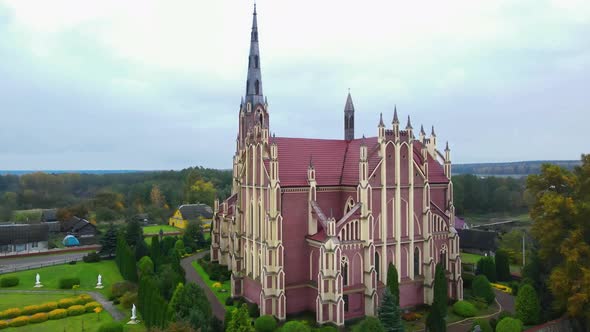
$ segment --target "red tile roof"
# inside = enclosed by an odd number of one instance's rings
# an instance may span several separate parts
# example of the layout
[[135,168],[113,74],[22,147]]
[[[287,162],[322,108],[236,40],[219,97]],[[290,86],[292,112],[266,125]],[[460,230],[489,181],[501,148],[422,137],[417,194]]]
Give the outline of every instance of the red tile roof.
[[[279,167],[279,178],[282,187],[297,186],[307,186],[307,170],[311,159],[316,172],[316,180],[319,186],[358,185],[359,169],[358,164],[360,157],[360,146],[364,140],[368,150],[369,174],[373,171],[379,162],[377,137],[373,137],[348,141],[343,140],[294,138],[275,137],[271,139],[278,144]],[[448,183],[443,166],[429,155],[429,181],[433,183]],[[421,150],[421,143],[414,141],[414,157],[418,163],[422,163]]]

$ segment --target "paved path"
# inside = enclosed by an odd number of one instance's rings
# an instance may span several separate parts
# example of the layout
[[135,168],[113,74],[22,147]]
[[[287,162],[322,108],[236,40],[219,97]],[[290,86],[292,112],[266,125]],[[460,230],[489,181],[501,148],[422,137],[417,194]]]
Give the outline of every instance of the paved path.
[[[101,293],[93,291],[77,291],[80,293],[86,293],[90,295],[98,302],[102,305],[104,309],[110,313],[113,318],[118,321],[123,320],[127,316],[120,311],[109,301],[104,297]],[[39,294],[58,293],[68,293],[74,295],[73,291],[63,290],[0,290],[0,294],[3,293],[35,293]]]
[[186,280],[197,284],[204,290],[207,297],[211,306],[213,314],[220,320],[224,322],[225,314],[225,306],[221,304],[215,295],[202,279],[191,264],[194,260],[195,261],[209,253],[209,251],[204,251],[192,256],[185,258],[181,260],[181,265],[184,269],[186,273]]

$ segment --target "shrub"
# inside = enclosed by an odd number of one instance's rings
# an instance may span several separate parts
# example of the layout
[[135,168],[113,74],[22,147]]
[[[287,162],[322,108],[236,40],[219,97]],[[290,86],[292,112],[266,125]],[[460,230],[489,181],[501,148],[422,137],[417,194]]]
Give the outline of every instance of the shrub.
[[30,306],[25,306],[22,310],[22,315],[32,315],[36,313],[41,312],[40,307],[41,306],[33,305],[28,305]]
[[366,331],[377,332],[383,332],[385,331],[381,323],[377,318],[373,317],[367,317],[364,319],[357,325],[353,328],[353,332],[362,332]]
[[61,319],[67,317],[68,314],[66,309],[54,309],[48,313],[48,316],[50,320],[54,320]]
[[464,317],[472,317],[476,316],[477,312],[477,308],[471,303],[467,301],[457,301],[453,306],[453,310],[456,314],[461,316]]
[[539,322],[541,308],[539,302],[535,289],[529,284],[525,284],[519,291],[516,299],[515,304],[516,317],[520,320],[527,325],[533,325]]
[[257,332],[272,332],[276,329],[277,323],[275,319],[272,315],[264,315],[257,318],[256,317],[255,323],[254,325]]
[[9,326],[12,327],[18,327],[26,325],[29,323],[29,317],[27,316],[20,316],[13,319],[9,322]]
[[100,262],[101,258],[99,254],[95,252],[92,252],[83,257],[83,261],[87,263],[89,263]]
[[499,315],[498,316],[498,321],[500,321],[507,317],[513,318],[512,313],[508,311],[501,311]]
[[68,316],[77,316],[82,314],[86,312],[85,307],[82,305],[73,305],[67,309],[67,312]]
[[98,332],[123,332],[123,327],[122,323],[116,322],[109,322],[103,324],[99,327]]
[[59,288],[62,289],[73,289],[71,288],[75,285],[80,285],[80,279],[77,277],[66,277],[64,278],[60,278],[59,281]]
[[509,253],[504,250],[498,250],[496,253],[495,258],[496,276],[499,281],[510,281],[512,277],[511,276],[509,266]]
[[0,312],[0,319],[8,319],[16,317],[21,315],[22,314],[20,309],[18,308],[10,308]]
[[484,299],[489,305],[493,302],[495,298],[495,294],[493,291],[490,283],[485,275],[477,275],[473,281],[472,288],[472,293],[474,297],[480,297]]
[[478,319],[475,319],[473,323],[472,328],[470,331],[474,331],[475,327],[478,326],[480,327],[480,331],[483,332],[494,332],[494,331],[491,326],[489,321],[484,319],[480,319],[482,318]]
[[58,308],[65,309],[69,308],[71,306],[76,304],[73,298],[65,298],[58,301]]
[[119,300],[123,307],[129,309],[127,308],[131,308],[134,303],[137,303],[138,295],[138,293],[136,292],[126,292]]
[[511,281],[509,282],[509,286],[512,290],[512,291],[511,295],[516,296],[518,294],[519,286],[520,284],[516,281]]
[[115,298],[120,297],[127,292],[137,292],[137,285],[131,282],[127,281],[120,281],[122,282],[118,282],[111,285],[111,292],[112,294]]
[[493,258],[488,256],[489,257],[482,257],[477,263],[477,273],[478,275],[482,274],[486,276],[490,282],[495,282],[497,281],[496,270],[496,266]]
[[338,332],[338,329],[335,327],[330,325],[326,325],[316,329],[314,329],[314,332]]
[[18,285],[19,283],[19,278],[14,276],[12,277],[6,277],[0,278],[0,287],[13,287]]
[[83,294],[79,296],[78,297],[80,302],[82,302],[77,304],[86,304],[86,303],[94,301],[93,297],[87,294]]
[[95,301],[87,303],[84,305],[85,311],[89,313],[94,311],[94,309],[98,307],[102,307],[100,303]]
[[498,322],[498,323],[496,327],[496,332],[520,332],[522,331],[523,325],[521,321],[517,319],[509,317],[507,317]]
[[39,307],[39,312],[48,312],[58,308],[58,303],[56,302],[48,302],[41,304]]
[[485,299],[477,297],[478,298],[474,298],[469,301],[470,302],[479,310],[483,310],[488,308],[488,305]]
[[415,312],[408,312],[402,314],[402,319],[406,321],[415,321],[419,320],[424,316],[420,314]]
[[233,306],[234,304],[234,299],[232,297],[228,297],[225,302],[225,305],[228,306]]
[[252,318],[256,318],[260,316],[260,311],[258,305],[255,303],[252,303],[248,304],[248,312],[250,317]]
[[74,261],[71,261],[67,264],[74,265],[78,262]]
[[0,330],[7,328],[8,328],[8,323],[6,321],[2,320],[0,320]]
[[30,323],[41,323],[47,321],[49,318],[47,313],[40,312],[30,316],[29,321],[30,319]]
[[310,327],[303,323],[299,321],[289,321],[281,328],[281,332],[309,332],[311,331]]
[[461,276],[463,280],[463,288],[471,288],[473,279],[475,278],[475,275],[474,275],[470,273],[465,273],[461,275]]

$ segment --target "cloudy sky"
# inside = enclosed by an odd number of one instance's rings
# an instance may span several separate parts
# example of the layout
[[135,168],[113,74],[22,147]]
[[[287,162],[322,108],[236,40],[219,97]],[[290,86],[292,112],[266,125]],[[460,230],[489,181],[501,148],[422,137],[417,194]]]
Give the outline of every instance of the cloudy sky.
[[[449,141],[455,163],[555,159],[578,159],[581,153],[590,151],[590,1],[499,0],[489,1],[380,1],[312,0],[286,1],[258,0],[261,57],[264,91],[270,103],[271,129],[278,136],[332,138],[343,138],[342,112],[349,87],[356,107],[356,135],[375,136],[380,111],[389,124],[396,104],[403,120],[410,113],[414,127],[434,125],[440,142]],[[243,0],[161,0],[50,0],[0,0],[0,169],[178,169],[195,165],[219,168],[231,168],[240,97],[244,94],[252,2]]]

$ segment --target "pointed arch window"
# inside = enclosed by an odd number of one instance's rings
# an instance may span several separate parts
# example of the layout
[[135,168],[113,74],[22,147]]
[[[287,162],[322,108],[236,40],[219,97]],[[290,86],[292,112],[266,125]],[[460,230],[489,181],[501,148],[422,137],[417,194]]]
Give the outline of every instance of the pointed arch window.
[[420,275],[420,251],[418,247],[415,247],[414,254],[414,276],[416,276]]
[[347,286],[348,285],[349,275],[348,271],[349,263],[348,259],[346,256],[342,256],[341,267],[341,273],[343,280],[343,286]]
[[260,93],[260,84],[259,80],[256,80],[255,85],[255,95],[259,95]]

